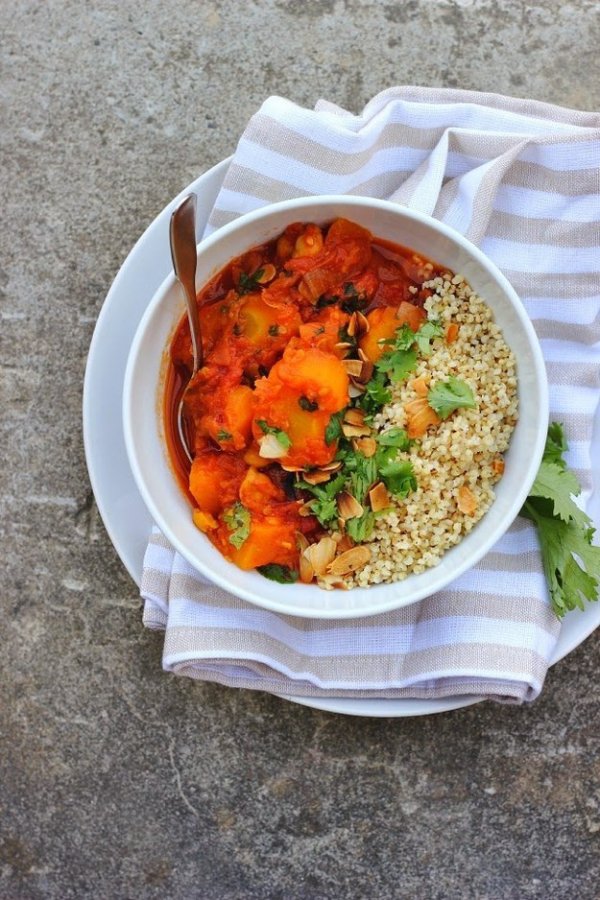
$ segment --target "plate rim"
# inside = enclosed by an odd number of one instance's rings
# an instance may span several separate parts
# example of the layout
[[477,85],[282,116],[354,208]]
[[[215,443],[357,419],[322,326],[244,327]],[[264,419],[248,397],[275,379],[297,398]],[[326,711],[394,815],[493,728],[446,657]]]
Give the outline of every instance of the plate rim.
[[[118,556],[134,583],[139,587],[142,558],[135,559],[136,550],[126,546],[114,525],[114,516],[108,505],[99,472],[91,436],[94,415],[90,399],[93,395],[100,347],[115,307],[115,301],[137,258],[142,254],[151,237],[168,218],[177,204],[192,190],[199,194],[199,209],[203,209],[201,192],[217,194],[232,156],[228,156],[209,168],[190,183],[157,214],[140,235],[120,266],[112,282],[100,309],[89,346],[84,376],[82,414],[84,452],[89,479],[103,525]],[[465,695],[434,700],[401,698],[383,699],[334,697],[328,698],[299,697],[292,695],[281,695],[283,699],[301,705],[329,712],[366,717],[402,718],[443,713],[472,705],[486,698]],[[550,665],[554,665],[584,642],[600,624],[600,601],[595,605],[589,604],[583,612],[576,611],[565,616]],[[126,472],[151,526],[152,520],[137,491],[123,445]],[[593,442],[600,439],[600,403],[595,421]],[[597,479],[591,500],[600,501]],[[121,433],[121,396],[119,396],[117,417]],[[199,217],[202,230],[207,219]],[[146,297],[149,303],[151,293]]]

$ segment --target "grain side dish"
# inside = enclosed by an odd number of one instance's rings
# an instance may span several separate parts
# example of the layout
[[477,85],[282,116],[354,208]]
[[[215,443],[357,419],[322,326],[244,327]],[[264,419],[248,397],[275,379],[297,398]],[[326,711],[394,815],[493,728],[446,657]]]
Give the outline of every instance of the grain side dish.
[[398,580],[437,564],[445,552],[469,532],[491,506],[517,416],[516,362],[486,304],[462,278],[409,249],[377,238],[349,220],[339,219],[326,226],[295,222],[277,238],[232,261],[197,295],[203,329],[204,363],[185,395],[186,442],[194,457],[190,467],[178,440],[176,423],[179,398],[191,372],[192,352],[187,320],[182,320],[172,340],[164,406],[167,441],[173,465],[189,497],[194,522],[229,561],[278,581],[313,583],[327,589],[361,587]]

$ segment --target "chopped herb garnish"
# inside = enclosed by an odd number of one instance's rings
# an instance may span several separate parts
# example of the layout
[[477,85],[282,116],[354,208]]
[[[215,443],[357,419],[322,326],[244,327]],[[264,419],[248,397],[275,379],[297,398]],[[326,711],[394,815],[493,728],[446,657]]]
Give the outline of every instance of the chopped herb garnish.
[[336,495],[343,489],[345,482],[345,476],[340,474],[335,478],[321,485],[312,485],[304,481],[300,481],[296,483],[296,487],[307,491],[313,494],[314,498],[308,504],[311,511],[323,526],[337,530],[337,525],[338,513]]
[[318,310],[335,304],[339,301],[339,297],[332,295],[328,295],[322,294],[317,300],[315,306]]
[[423,324],[421,328],[415,333],[415,341],[419,350],[422,355],[427,357],[431,355],[432,351],[431,342],[434,338],[442,337],[444,333],[444,329],[437,320],[429,320]]
[[375,364],[376,370],[387,374],[391,381],[397,382],[402,381],[417,367],[417,353],[413,346],[416,338],[415,333],[405,323],[397,331],[393,338],[380,341],[381,345],[390,345],[391,349],[385,352]]
[[217,432],[217,441],[221,442],[222,441],[226,441],[231,439],[233,435],[229,432],[223,429],[222,429]]
[[298,400],[299,405],[304,411],[312,412],[316,411],[319,407],[317,401],[312,401],[306,396],[302,395]]
[[376,438],[380,446],[396,448],[403,451],[409,449],[411,442],[405,429],[398,427],[393,427],[377,435]]
[[256,424],[260,427],[264,434],[269,434],[274,435],[281,446],[286,450],[291,447],[291,441],[286,432],[273,426],[271,426],[263,419],[256,420]]
[[379,474],[387,489],[393,494],[398,497],[405,497],[417,488],[417,482],[414,473],[412,462],[409,460],[397,460],[393,461],[387,461],[379,467]]
[[279,327],[277,324],[273,324],[269,326],[268,331],[269,336],[270,336],[274,337],[279,335]]
[[325,434],[324,435],[326,444],[330,445],[342,435],[342,423],[345,410],[339,412],[332,415],[328,424],[325,430]]
[[257,571],[266,578],[284,584],[295,583],[298,579],[298,572],[290,567],[273,563],[257,567]]
[[429,404],[442,419],[448,418],[450,414],[459,408],[476,408],[476,402],[472,390],[463,380],[450,376],[447,381],[438,383],[428,391],[427,399]]
[[364,309],[367,305],[368,301],[367,297],[363,294],[359,294],[353,283],[346,283],[344,286],[344,298],[340,304],[343,311],[350,314],[356,311]]
[[370,510],[365,510],[361,516],[349,519],[345,522],[346,533],[357,543],[367,540],[371,537],[374,528],[375,520],[375,514]]
[[249,511],[239,502],[227,509],[223,515],[223,520],[230,530],[229,541],[236,549],[240,549],[249,536],[251,519]]
[[357,399],[357,406],[364,410],[368,416],[372,416],[376,413],[386,404],[392,401],[392,395],[386,386],[387,380],[385,373],[376,371],[373,376],[365,386],[365,392]]
[[237,290],[238,294],[241,296],[254,291],[258,289],[259,285],[259,280],[264,273],[264,269],[259,267],[251,276],[244,272],[240,272]]

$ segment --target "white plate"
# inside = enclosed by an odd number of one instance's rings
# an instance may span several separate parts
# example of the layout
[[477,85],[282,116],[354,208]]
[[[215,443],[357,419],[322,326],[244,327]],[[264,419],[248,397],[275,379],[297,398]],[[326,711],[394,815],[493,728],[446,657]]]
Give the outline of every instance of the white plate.
[[[198,195],[198,240],[204,230],[206,219],[219,191],[229,160],[224,160],[194,181],[160,213],[137,242],[118,272],[100,312],[89,351],[84,384],[83,409],[84,444],[89,474],[99,511],[111,541],[132,578],[139,585],[141,577],[143,556],[152,521],[134,483],[126,455],[121,418],[123,378],[130,344],[147,304],[172,268],[168,240],[168,226],[171,212],[190,190]],[[289,700],[323,710],[361,716],[394,717],[425,715],[463,707],[479,701],[477,697],[456,697],[439,700],[387,700],[334,698],[330,699],[300,698],[289,696]],[[600,623],[600,602],[586,606],[585,612],[573,612],[565,618],[552,662],[556,662],[580,644]],[[600,519],[600,499],[596,490],[591,514],[597,523]],[[600,443],[600,414],[595,423],[595,444]],[[595,471],[594,483],[598,484],[599,471]],[[596,454],[598,467],[600,463],[600,454]]]

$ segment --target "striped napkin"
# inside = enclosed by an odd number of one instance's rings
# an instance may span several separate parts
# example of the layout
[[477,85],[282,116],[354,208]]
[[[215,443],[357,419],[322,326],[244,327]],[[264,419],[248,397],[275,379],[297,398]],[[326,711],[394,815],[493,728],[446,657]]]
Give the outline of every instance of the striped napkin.
[[[591,466],[593,420],[600,396],[600,116],[502,96],[401,86],[378,94],[358,116],[322,100],[310,111],[277,96],[268,99],[250,121],[241,138],[209,219],[207,234],[243,213],[277,200],[312,194],[348,193],[387,198],[434,216],[465,234],[499,265],[522,297],[540,338],[550,380],[551,418],[563,422],[570,445],[568,460],[583,485],[583,503],[592,489]],[[141,592],[145,600],[144,625],[165,631],[163,667],[177,674],[285,695],[316,696],[436,698],[471,694],[507,702],[532,701],[540,692],[560,628],[550,608],[535,532],[529,522],[519,519],[482,562],[439,593],[400,611],[356,620],[323,621],[282,616],[247,604],[205,581],[155,531],[147,548]]]

